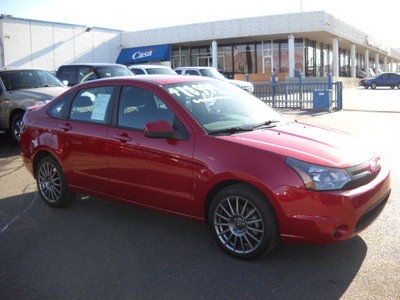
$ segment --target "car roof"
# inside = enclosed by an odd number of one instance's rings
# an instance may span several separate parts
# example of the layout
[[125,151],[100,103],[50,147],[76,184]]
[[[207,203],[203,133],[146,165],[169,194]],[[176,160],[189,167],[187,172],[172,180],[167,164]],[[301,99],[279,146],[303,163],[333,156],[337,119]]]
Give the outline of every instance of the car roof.
[[127,67],[130,68],[166,68],[171,69],[170,67],[163,65],[146,64],[138,64],[136,65],[131,65]]
[[212,67],[198,66],[193,66],[191,67],[181,67],[175,68],[175,70],[179,70],[194,69],[216,69]]
[[159,86],[160,85],[167,85],[177,83],[191,82],[216,81],[216,80],[208,77],[200,76],[194,76],[172,75],[134,75],[136,76],[115,77],[111,77],[89,81],[80,84],[74,87],[78,87],[79,90],[83,87],[92,85],[97,84],[101,82],[105,84],[113,84],[118,85],[132,83],[141,83],[155,85]]
[[47,70],[39,68],[21,68],[13,67],[11,68],[0,68],[0,72],[15,71],[21,71],[28,70],[26,71],[32,70],[36,70],[47,71]]
[[125,66],[121,64],[111,63],[73,63],[71,64],[66,64],[59,67],[62,68],[60,67],[71,66],[89,66],[93,67],[108,66]]

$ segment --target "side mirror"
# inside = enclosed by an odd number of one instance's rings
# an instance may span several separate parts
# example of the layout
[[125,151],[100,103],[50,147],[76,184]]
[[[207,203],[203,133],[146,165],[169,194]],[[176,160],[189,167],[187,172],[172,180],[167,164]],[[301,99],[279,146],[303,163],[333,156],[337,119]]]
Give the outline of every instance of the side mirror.
[[159,121],[148,123],[146,124],[144,128],[144,136],[150,138],[163,139],[167,139],[184,140],[186,136],[182,133],[178,131],[174,131],[172,127],[168,121],[162,120],[163,121]]

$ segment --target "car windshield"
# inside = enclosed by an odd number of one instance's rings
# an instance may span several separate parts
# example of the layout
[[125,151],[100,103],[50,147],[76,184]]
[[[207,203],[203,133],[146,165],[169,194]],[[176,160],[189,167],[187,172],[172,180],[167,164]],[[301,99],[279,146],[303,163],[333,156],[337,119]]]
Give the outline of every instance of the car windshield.
[[176,75],[177,73],[171,69],[167,68],[149,68],[145,70],[147,70],[148,74],[163,74],[172,75]]
[[208,134],[226,133],[231,134],[236,132],[253,130],[264,128],[267,126],[276,126],[276,123],[284,121],[291,122],[291,120],[285,117],[254,96],[225,82],[212,80],[204,82],[187,82],[167,85],[163,88],[178,101],[197,121],[205,130]]
[[46,87],[63,86],[61,82],[56,78],[48,72],[43,70],[14,70],[0,73],[1,79],[7,91],[22,89],[26,89]]
[[113,77],[126,76],[133,76],[133,73],[127,68],[123,66],[103,66],[101,67],[96,67],[96,69],[98,72],[101,78]]
[[209,77],[221,80],[221,79],[225,79],[225,77],[215,69],[200,69],[200,72],[202,75],[203,76]]

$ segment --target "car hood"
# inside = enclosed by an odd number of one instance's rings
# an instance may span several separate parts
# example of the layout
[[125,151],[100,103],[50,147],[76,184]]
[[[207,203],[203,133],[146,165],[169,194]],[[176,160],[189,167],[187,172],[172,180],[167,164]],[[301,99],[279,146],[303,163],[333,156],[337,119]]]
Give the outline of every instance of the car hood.
[[250,86],[253,85],[249,82],[238,80],[229,79],[228,82],[241,86]]
[[55,87],[46,87],[36,88],[26,89],[14,90],[9,92],[10,98],[14,100],[50,100],[58,96],[67,90],[68,90],[68,87],[62,86],[59,86]]
[[221,137],[235,143],[239,143],[246,146],[288,157],[294,158],[311,163],[326,166],[343,168],[358,165],[367,161],[375,156],[373,152],[367,147],[363,146],[361,142],[350,135],[339,131],[311,124],[293,122],[284,125],[266,129],[262,129],[235,135]]

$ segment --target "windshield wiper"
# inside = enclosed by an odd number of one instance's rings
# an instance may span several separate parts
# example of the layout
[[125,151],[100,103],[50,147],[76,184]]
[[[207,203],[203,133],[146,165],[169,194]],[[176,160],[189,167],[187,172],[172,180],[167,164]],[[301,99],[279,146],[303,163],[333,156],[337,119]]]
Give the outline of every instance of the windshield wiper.
[[257,124],[252,127],[253,129],[253,130],[258,128],[266,126],[269,127],[274,127],[277,125],[270,126],[275,123],[279,123],[281,121],[279,120],[270,120],[268,121],[267,121]]
[[214,131],[209,132],[209,134],[213,134],[211,135],[223,133],[233,134],[237,132],[244,131],[253,131],[253,127],[230,127],[232,128],[228,128]]

